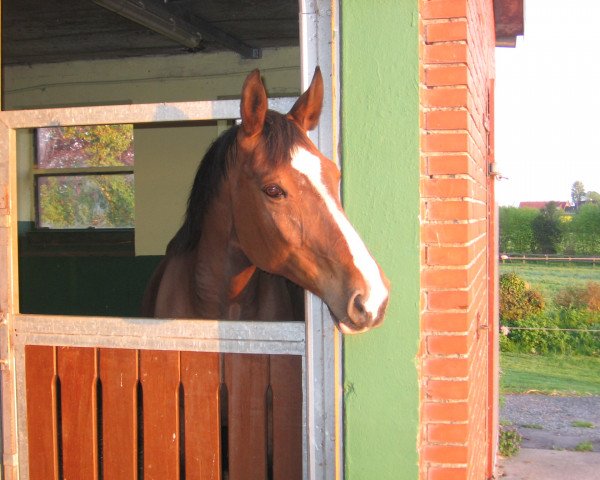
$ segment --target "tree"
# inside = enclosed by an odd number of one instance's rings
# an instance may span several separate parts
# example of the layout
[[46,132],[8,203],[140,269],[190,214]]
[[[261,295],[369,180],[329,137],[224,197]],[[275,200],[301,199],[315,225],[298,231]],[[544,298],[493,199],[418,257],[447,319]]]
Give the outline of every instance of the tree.
[[578,212],[574,215],[569,223],[568,228],[570,238],[570,242],[573,246],[574,253],[581,255],[597,255],[600,251],[600,205],[589,203],[581,206]]
[[585,200],[586,192],[583,183],[580,181],[575,181],[571,188],[571,198],[574,204],[576,209],[578,209],[580,204]]
[[587,201],[596,204],[600,204],[600,193],[599,193],[595,191],[588,191],[585,196]]
[[552,254],[557,253],[558,246],[562,238],[563,229],[560,219],[560,212],[555,202],[549,202],[539,213],[533,220],[532,225],[537,253]]
[[536,209],[528,208],[504,207],[500,207],[499,211],[500,239],[500,251],[504,253],[527,253],[532,252],[535,245],[532,225],[533,219],[537,216],[538,212]]

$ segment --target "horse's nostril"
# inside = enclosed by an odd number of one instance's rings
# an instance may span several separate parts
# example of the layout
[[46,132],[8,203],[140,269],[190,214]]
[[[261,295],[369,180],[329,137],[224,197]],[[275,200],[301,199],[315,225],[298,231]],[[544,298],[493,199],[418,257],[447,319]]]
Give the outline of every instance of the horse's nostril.
[[349,303],[348,308],[348,318],[356,325],[362,327],[367,326],[372,320],[372,316],[367,309],[365,303],[365,299],[361,293],[357,292],[352,298]]
[[375,311],[369,305],[370,299],[364,297],[362,291],[356,291],[349,299],[347,307],[347,315],[345,319],[341,320],[340,325],[340,330],[344,333],[360,333],[377,326],[382,323],[387,301],[387,297],[383,302]]
[[362,295],[358,294],[357,294],[354,299],[354,306],[356,310],[359,314],[363,315],[367,312],[366,311],[364,304]]

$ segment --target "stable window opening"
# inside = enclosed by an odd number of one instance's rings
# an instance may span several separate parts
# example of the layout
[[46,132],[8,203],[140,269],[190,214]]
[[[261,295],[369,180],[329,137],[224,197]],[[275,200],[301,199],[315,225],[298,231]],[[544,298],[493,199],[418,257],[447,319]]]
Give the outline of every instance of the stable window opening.
[[35,136],[36,157],[33,172],[35,199],[35,219],[37,228],[58,229],[116,229],[133,228],[135,223],[135,204],[133,124],[119,125],[101,125],[37,128]]

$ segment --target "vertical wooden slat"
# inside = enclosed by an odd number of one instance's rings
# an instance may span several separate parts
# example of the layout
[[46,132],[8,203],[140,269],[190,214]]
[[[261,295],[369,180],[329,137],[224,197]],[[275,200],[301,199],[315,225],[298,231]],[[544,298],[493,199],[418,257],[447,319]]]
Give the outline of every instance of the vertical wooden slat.
[[65,479],[73,479],[77,478],[98,479],[97,452],[96,379],[96,353],[94,348],[57,347],[57,369],[60,382],[63,466],[63,475]]
[[267,355],[225,354],[224,359],[225,381],[228,391],[229,480],[265,480],[267,476],[267,422],[266,395],[269,379],[269,363]]
[[270,360],[270,383],[272,391],[273,419],[273,480],[302,480],[302,357],[287,355],[271,355]]
[[105,479],[137,479],[137,384],[138,366],[136,350],[114,349],[99,349],[99,376],[101,380],[102,396],[102,455],[103,475]]
[[219,480],[221,476],[220,421],[219,408],[220,358],[219,353],[181,352],[181,381],[183,385],[185,421],[185,464],[186,480]]
[[29,460],[29,479],[34,480],[51,480],[58,479],[58,453],[57,436],[55,368],[54,347],[48,346],[25,346],[25,362],[28,438]]
[[144,480],[150,480],[179,479],[179,398],[178,394],[179,380],[179,352],[165,351],[140,351],[140,377],[142,385],[143,399],[143,436]]

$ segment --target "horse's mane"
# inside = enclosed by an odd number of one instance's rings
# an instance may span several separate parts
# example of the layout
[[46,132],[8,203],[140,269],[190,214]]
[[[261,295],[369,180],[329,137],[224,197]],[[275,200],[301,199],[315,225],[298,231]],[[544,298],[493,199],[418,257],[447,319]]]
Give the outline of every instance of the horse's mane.
[[[218,193],[224,180],[227,176],[229,169],[234,166],[237,158],[237,137],[239,126],[235,125],[219,136],[211,145],[204,156],[198,168],[188,200],[186,214],[183,224],[167,246],[167,254],[177,254],[192,250],[198,242],[202,234],[202,226],[205,214],[212,200]],[[262,134],[267,153],[267,159],[273,167],[280,163],[290,161],[291,146],[298,145],[309,147],[301,130],[294,122],[286,119],[284,115],[268,110],[266,116]]]

